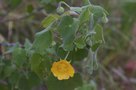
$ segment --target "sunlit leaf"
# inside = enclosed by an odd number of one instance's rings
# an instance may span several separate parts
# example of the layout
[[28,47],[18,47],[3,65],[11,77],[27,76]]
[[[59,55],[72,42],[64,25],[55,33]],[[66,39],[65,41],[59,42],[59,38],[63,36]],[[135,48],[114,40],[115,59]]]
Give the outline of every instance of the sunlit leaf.
[[86,22],[90,20],[91,10],[90,12],[90,7],[86,7],[85,9],[84,7],[79,17],[80,22],[80,26],[81,25]]
[[44,28],[45,28],[55,21],[59,18],[59,15],[55,14],[51,14],[48,16],[44,19],[43,18],[42,25]]

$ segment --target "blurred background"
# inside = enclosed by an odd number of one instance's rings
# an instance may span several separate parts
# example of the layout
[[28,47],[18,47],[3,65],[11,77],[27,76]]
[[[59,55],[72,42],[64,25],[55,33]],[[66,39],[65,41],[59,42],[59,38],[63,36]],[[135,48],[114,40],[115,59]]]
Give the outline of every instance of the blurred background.
[[[100,65],[99,69],[92,74],[92,80],[94,80],[96,85],[97,85],[98,90],[136,90],[136,9],[136,0],[90,0],[92,4],[99,5],[103,7],[108,11],[109,15],[108,17],[109,21],[108,23],[103,25],[104,29],[105,44],[103,45],[99,51],[98,58],[99,61],[101,65]],[[0,54],[4,54],[4,49],[5,47],[14,45],[14,43],[18,42],[22,45],[27,37],[30,41],[33,41],[35,33],[43,29],[42,25],[41,27],[41,22],[48,14],[52,13],[56,13],[56,10],[58,3],[61,0],[0,0]],[[82,6],[84,0],[63,0],[71,6]],[[8,42],[9,43],[4,43],[4,42]]]

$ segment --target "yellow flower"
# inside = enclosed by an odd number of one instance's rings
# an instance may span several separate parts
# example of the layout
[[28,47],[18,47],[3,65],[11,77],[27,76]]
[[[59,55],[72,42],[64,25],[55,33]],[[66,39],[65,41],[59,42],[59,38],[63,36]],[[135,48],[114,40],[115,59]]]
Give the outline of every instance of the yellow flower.
[[58,80],[70,79],[68,78],[73,77],[75,72],[74,69],[70,63],[71,62],[69,62],[66,60],[61,60],[57,62],[54,62],[51,69],[51,70],[54,76],[58,78]]

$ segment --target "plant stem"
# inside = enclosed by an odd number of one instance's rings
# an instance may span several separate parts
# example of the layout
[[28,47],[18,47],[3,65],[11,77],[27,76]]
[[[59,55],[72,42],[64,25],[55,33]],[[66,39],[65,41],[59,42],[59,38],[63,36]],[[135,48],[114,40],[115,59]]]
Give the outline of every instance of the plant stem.
[[69,8],[71,7],[66,3],[63,1],[62,0],[59,4],[60,7],[62,3],[63,4],[67,6]]
[[66,55],[64,59],[65,60],[66,60],[70,52],[70,50]]

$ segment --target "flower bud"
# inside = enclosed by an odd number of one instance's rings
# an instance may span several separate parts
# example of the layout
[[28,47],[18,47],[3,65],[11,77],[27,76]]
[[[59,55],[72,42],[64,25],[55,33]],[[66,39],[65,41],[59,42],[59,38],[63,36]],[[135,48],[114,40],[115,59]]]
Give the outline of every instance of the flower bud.
[[108,21],[108,18],[104,15],[102,18],[102,22],[105,23],[109,22]]
[[60,6],[60,7],[57,8],[57,13],[62,14],[64,12],[64,8]]

